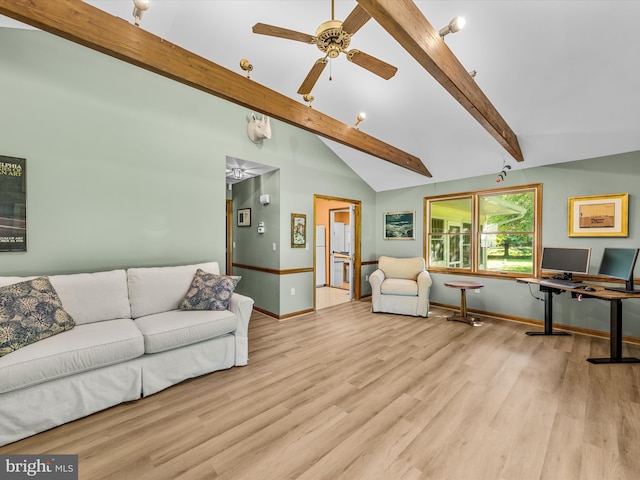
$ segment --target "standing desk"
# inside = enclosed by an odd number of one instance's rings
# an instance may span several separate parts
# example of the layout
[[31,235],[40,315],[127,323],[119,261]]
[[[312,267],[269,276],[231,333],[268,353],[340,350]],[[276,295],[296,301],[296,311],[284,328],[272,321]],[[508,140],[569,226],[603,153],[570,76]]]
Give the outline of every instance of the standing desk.
[[544,332],[525,332],[529,335],[569,335],[565,332],[556,332],[552,331],[553,319],[553,294],[566,291],[576,295],[580,295],[584,298],[596,298],[609,301],[610,307],[610,356],[603,358],[589,358],[586,360],[593,364],[616,363],[640,363],[640,359],[635,357],[622,357],[622,300],[635,298],[640,300],[640,295],[608,290],[599,285],[583,284],[595,289],[594,291],[586,291],[582,288],[572,288],[540,285],[542,278],[517,278],[517,282],[539,285],[540,289],[544,294],[545,308]]

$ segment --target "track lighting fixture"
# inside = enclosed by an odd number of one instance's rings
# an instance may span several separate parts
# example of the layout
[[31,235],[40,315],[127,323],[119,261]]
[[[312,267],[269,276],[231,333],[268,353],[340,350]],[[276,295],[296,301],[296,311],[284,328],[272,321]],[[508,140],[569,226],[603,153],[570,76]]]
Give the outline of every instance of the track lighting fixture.
[[465,18],[457,16],[450,21],[448,25],[439,30],[439,34],[443,39],[447,35],[451,33],[455,33],[459,31],[464,27],[465,23]]
[[240,60],[240,65],[241,69],[247,72],[247,78],[250,78],[250,73],[253,69],[253,65],[250,63],[248,59],[244,58]]
[[142,16],[144,11],[148,10],[150,5],[150,0],[133,0],[134,6],[133,14],[135,26],[139,26]]
[[359,124],[366,119],[366,114],[363,112],[361,112],[357,117],[357,118],[354,124],[355,127],[358,128]]

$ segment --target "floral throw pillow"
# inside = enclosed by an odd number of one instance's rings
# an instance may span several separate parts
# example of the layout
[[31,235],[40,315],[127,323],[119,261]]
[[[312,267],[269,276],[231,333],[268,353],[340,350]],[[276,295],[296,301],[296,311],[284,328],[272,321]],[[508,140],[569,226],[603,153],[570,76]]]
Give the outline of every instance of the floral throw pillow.
[[227,310],[228,308],[230,299],[237,284],[241,278],[240,276],[225,276],[208,273],[199,268],[193,278],[190,288],[178,307],[183,310]]
[[57,293],[47,277],[40,277],[35,279],[11,285],[0,287],[0,357],[30,344],[73,328],[75,323],[71,316],[64,310]]

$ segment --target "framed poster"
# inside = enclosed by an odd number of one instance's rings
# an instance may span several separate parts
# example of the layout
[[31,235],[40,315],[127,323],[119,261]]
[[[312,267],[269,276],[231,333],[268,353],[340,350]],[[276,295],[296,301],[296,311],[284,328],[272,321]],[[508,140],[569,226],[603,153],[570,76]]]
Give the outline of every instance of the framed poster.
[[306,215],[298,213],[291,213],[291,248],[305,248],[306,244]]
[[247,227],[251,226],[251,208],[246,208],[242,209],[238,209],[237,214],[237,226],[240,227]]
[[0,156],[0,252],[27,252],[26,206],[26,159],[12,157]]
[[605,195],[581,197],[570,197],[568,208],[568,237],[589,237],[612,236],[624,237],[628,236],[628,193],[623,194]]
[[415,211],[402,211],[400,212],[388,212],[383,214],[384,240],[415,240]]

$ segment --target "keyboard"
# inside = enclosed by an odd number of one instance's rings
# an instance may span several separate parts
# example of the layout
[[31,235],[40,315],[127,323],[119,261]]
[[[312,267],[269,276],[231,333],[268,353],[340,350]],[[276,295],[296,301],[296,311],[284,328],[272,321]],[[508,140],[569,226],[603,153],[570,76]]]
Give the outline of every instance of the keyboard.
[[540,281],[540,285],[549,287],[564,288],[578,288],[582,286],[581,282],[569,281],[571,280],[551,279],[543,279]]

